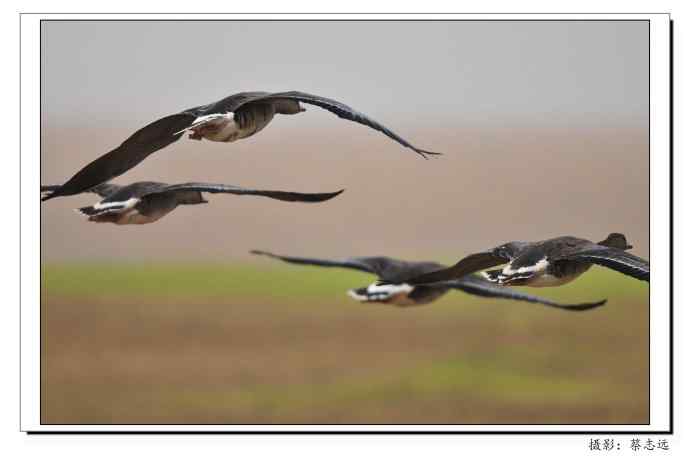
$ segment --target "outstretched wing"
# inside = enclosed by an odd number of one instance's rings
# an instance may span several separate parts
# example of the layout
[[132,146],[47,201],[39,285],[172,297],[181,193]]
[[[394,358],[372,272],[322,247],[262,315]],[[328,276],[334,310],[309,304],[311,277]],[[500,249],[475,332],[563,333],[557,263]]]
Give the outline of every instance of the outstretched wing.
[[60,188],[60,185],[41,185],[40,189],[41,195],[41,200],[43,200],[48,197],[52,195],[56,190]]
[[351,258],[339,260],[333,260],[313,258],[286,256],[278,255],[273,253],[260,250],[250,250],[251,254],[267,256],[272,258],[281,260],[288,263],[326,267],[348,268],[374,274],[380,267],[380,262],[372,260],[384,259],[382,258]]
[[252,254],[264,255],[290,263],[320,266],[323,267],[334,267],[349,268],[374,274],[382,279],[387,280],[391,283],[402,283],[397,280],[404,276],[415,275],[413,274],[436,269],[443,266],[434,263],[416,262],[408,262],[387,257],[380,256],[376,257],[357,257],[335,260],[286,256],[277,255],[269,252],[257,250],[251,250]]
[[328,193],[303,193],[283,191],[265,190],[252,189],[229,185],[222,184],[202,183],[184,183],[165,186],[146,194],[162,193],[184,191],[195,191],[213,193],[225,193],[239,195],[249,195],[262,196],[284,201],[301,202],[321,202],[329,200],[342,193],[344,190]]
[[606,299],[599,301],[590,303],[568,304],[563,304],[559,303],[533,295],[523,293],[509,288],[496,285],[475,275],[468,275],[468,276],[446,283],[450,288],[462,290],[467,293],[483,297],[501,298],[542,304],[547,306],[570,311],[584,311],[599,307],[606,303]]
[[640,280],[649,282],[650,274],[650,269],[649,262],[636,256],[621,250],[613,248],[601,247],[572,253],[567,256],[555,260],[574,260],[587,262],[603,266]]
[[251,91],[233,94],[215,102],[205,105],[195,107],[184,110],[183,113],[191,114],[198,117],[215,114],[224,114],[228,112],[234,112],[244,105],[255,100],[258,100],[271,95],[271,93],[263,91]]
[[271,93],[252,93],[257,95],[252,96],[251,93],[241,94],[245,97],[241,102],[236,98],[231,97],[209,106],[205,108],[205,113],[232,111],[239,109],[243,105],[248,103],[265,102],[280,100],[292,100],[320,107],[335,114],[341,118],[364,125],[380,132],[404,146],[411,149],[426,158],[426,155],[437,155],[441,154],[417,148],[391,130],[364,114],[338,101],[319,96],[297,91],[287,91],[289,92]]
[[402,280],[402,282],[412,285],[427,284],[442,282],[458,279],[474,272],[506,263],[510,261],[510,257],[498,249],[472,254],[464,258],[453,266],[408,278]]
[[[90,189],[84,192],[90,192],[95,193],[102,197],[106,197],[116,192],[123,187],[118,185],[108,183],[104,183]],[[57,190],[62,186],[60,185],[41,185],[41,197],[47,197]]]
[[118,147],[93,161],[83,168],[64,184],[42,199],[46,200],[57,197],[78,194],[86,191],[124,173],[138,164],[153,153],[176,141],[183,135],[182,131],[196,119],[194,115],[186,113],[181,113],[162,118],[138,130]]
[[108,183],[103,183],[92,188],[87,191],[90,192],[95,193],[102,197],[107,197],[114,194],[124,187],[119,185]]

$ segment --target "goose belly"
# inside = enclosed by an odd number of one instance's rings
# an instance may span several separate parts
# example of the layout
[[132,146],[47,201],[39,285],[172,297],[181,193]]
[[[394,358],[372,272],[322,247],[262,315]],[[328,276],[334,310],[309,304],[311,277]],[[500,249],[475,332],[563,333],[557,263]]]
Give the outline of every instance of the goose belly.
[[210,141],[225,142],[231,142],[248,137],[260,131],[272,120],[275,113],[272,105],[258,105],[249,109],[225,116],[220,122],[216,122],[204,127],[200,133],[202,137]]
[[250,135],[252,134],[248,132],[248,129],[241,129],[235,121],[231,119],[218,126],[214,129],[206,129],[200,134],[207,140],[219,142],[232,142]]
[[540,275],[537,275],[528,282],[529,286],[541,287],[558,286],[569,283],[579,277],[591,267],[591,264],[574,261],[562,261],[549,264],[548,268]]
[[114,222],[119,225],[142,224],[147,224],[152,223],[158,220],[167,214],[169,212],[155,212],[151,214],[144,214],[140,213],[137,209],[133,209],[129,211],[121,214],[119,218]]
[[388,299],[381,302],[402,307],[409,306],[413,306],[418,305],[418,302],[410,297],[408,293],[401,293],[393,295]]
[[98,214],[88,217],[89,221],[97,223],[112,223],[118,225],[141,224],[145,224],[153,222],[159,219],[164,215],[154,217],[143,215],[134,209],[116,213],[112,212]]
[[146,224],[154,222],[158,220],[172,211],[178,206],[177,196],[165,193],[153,194],[145,197],[141,200],[132,208],[128,212],[124,213],[117,224]]
[[549,287],[558,286],[569,283],[574,280],[582,274],[580,273],[571,274],[563,276],[557,276],[547,273],[542,274],[534,276],[526,282],[526,286],[537,287]]

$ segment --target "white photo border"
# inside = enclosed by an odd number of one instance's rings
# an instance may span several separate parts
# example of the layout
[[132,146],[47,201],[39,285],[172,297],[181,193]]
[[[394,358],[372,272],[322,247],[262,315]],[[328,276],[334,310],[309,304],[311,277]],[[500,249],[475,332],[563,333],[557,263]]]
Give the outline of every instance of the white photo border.
[[[673,433],[672,341],[671,190],[671,34],[671,23],[669,14],[235,14],[75,14],[24,13],[20,15],[20,246],[20,430],[27,432],[160,432],[233,433],[263,432],[268,433],[378,433],[446,433],[605,434],[636,434]],[[40,25],[42,20],[362,20],[584,20],[649,21],[649,104],[650,228],[650,261],[654,266],[650,281],[649,424],[623,425],[521,424],[455,425],[366,424],[348,425],[214,425],[205,424],[183,425],[125,425],[43,425],[40,421],[40,201],[38,194],[40,178]]]

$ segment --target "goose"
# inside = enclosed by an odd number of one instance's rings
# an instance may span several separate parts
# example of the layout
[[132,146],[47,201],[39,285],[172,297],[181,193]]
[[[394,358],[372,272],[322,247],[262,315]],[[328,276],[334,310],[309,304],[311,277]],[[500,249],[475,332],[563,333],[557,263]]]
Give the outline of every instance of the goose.
[[141,162],[150,155],[178,140],[187,132],[190,139],[199,140],[204,139],[217,142],[232,142],[252,136],[266,127],[276,114],[293,115],[305,111],[301,104],[315,105],[335,114],[340,118],[355,122],[379,131],[403,146],[411,149],[423,157],[441,154],[417,148],[395,133],[373,119],[338,101],[319,96],[297,91],[271,93],[267,92],[244,92],[231,95],[216,102],[183,110],[182,112],[163,117],[138,130],[116,148],[98,158],[84,167],[65,183],[42,197],[43,201],[57,197],[78,194],[121,175]]
[[[262,196],[284,201],[299,202],[321,202],[334,198],[345,190],[329,193],[302,193],[252,189],[223,184],[195,183],[169,184],[149,181],[143,181],[124,186],[108,183],[92,187],[89,191],[104,198],[95,204],[77,209],[78,212],[88,217],[88,221],[100,223],[112,223],[120,225],[153,223],[174,210],[179,205],[207,204],[201,193],[220,193]],[[51,192],[58,188],[58,185],[41,186],[42,194]]]
[[458,279],[431,285],[411,285],[399,280],[403,278],[437,270],[445,266],[432,262],[411,262],[385,257],[356,257],[338,260],[285,256],[261,250],[251,250],[252,254],[265,256],[286,262],[296,264],[353,269],[377,275],[381,279],[389,280],[390,284],[380,285],[375,282],[368,286],[349,290],[348,295],[354,299],[364,303],[381,303],[402,307],[423,305],[435,301],[451,290],[460,290],[469,294],[482,297],[508,299],[537,303],[564,310],[575,311],[589,310],[604,305],[606,300],[589,303],[575,304],[562,304],[507,288],[498,286],[476,275],[470,274]]
[[619,233],[610,233],[605,240],[595,243],[588,240],[571,236],[563,236],[536,242],[513,241],[488,250],[467,256],[451,267],[431,272],[418,273],[402,278],[404,282],[413,285],[419,285],[453,280],[478,271],[506,264],[502,269],[491,270],[481,273],[487,281],[500,285],[545,287],[562,285],[573,281],[585,272],[594,264],[602,266],[643,281],[649,282],[650,271],[649,262],[624,251],[631,249],[624,235]]

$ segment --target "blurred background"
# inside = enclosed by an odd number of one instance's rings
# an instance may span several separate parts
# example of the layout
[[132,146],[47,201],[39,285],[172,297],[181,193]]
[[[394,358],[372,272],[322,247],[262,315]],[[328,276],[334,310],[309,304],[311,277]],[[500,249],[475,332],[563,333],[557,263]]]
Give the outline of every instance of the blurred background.
[[304,192],[347,191],[334,200],[314,206],[250,197],[210,195],[211,205],[182,207],[154,224],[133,227],[89,223],[71,210],[95,202],[94,194],[53,200],[41,205],[42,307],[42,423],[648,423],[648,285],[597,267],[569,286],[528,290],[551,299],[580,302],[609,297],[608,305],[587,313],[569,313],[528,304],[451,294],[428,306],[404,309],[354,303],[344,293],[375,278],[354,272],[284,265],[247,254],[253,248],[314,257],[386,255],[403,259],[454,262],[466,254],[513,240],[535,240],[569,234],[597,241],[614,231],[625,233],[638,256],[649,257],[648,24],[643,21],[268,22],[43,21],[42,26],[41,183],[61,184],[87,163],[116,146],[137,129],[158,118],[238,92],[300,90],[337,99],[373,117],[419,147],[445,154],[426,161],[379,133],[312,106],[297,116],[279,116],[257,136],[229,144],[182,140],[158,152],[114,182],[124,184],[144,180],[173,182],[203,181]]

